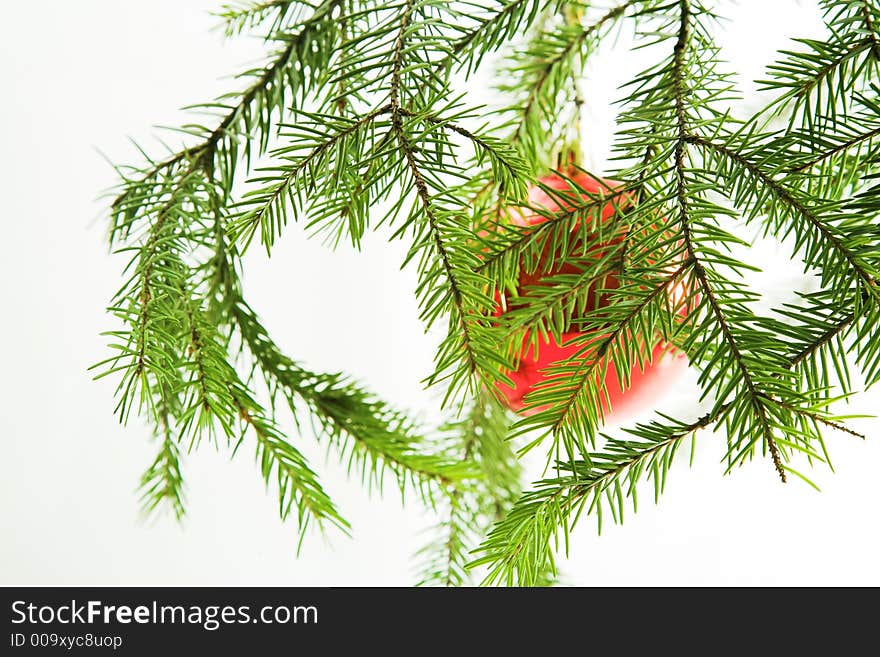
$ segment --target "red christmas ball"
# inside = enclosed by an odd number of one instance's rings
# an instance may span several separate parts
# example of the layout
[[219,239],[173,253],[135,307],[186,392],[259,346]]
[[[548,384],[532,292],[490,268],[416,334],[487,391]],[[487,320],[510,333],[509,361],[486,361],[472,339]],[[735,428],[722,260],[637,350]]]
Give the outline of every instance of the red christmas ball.
[[[603,404],[605,417],[620,416],[643,408],[662,394],[687,366],[684,356],[662,341],[649,337],[647,343],[653,345],[650,358],[644,357],[644,369],[636,362],[629,374],[629,387],[624,390],[619,383],[619,376],[613,364],[609,362],[604,379],[608,400]],[[574,330],[563,332],[559,343],[551,334],[539,340],[537,349],[533,348],[530,336],[526,333],[516,369],[505,373],[514,385],[496,384],[502,399],[511,410],[527,415],[540,411],[541,407],[524,410],[524,399],[527,394],[548,379],[548,368],[555,363],[569,360],[585,345],[582,339],[579,344],[570,344],[573,339],[583,337],[586,333]],[[599,221],[608,221],[619,211],[632,204],[632,198],[625,193],[619,193],[620,183],[612,180],[595,178],[578,170],[567,177],[592,198],[598,195],[609,199],[601,209]],[[549,214],[570,208],[569,198],[575,203],[579,196],[567,179],[554,174],[539,179],[543,185],[561,193],[552,196],[538,186],[532,186],[528,196],[528,206],[543,207]],[[523,266],[518,282],[518,296],[527,298],[528,288],[553,284],[545,282],[548,277],[563,274],[579,274],[583,270],[570,262],[545,272],[539,264],[536,272],[528,273]],[[510,212],[510,222],[520,226],[533,226],[547,221],[547,217],[531,210]],[[588,292],[587,303],[592,307],[602,307],[608,303],[607,295],[598,294],[598,301],[592,287]],[[611,270],[598,287],[608,290],[618,287],[618,280]],[[499,297],[495,315],[501,317],[506,312]],[[681,286],[669,288],[670,296],[682,294]],[[508,302],[516,305],[516,297]]]

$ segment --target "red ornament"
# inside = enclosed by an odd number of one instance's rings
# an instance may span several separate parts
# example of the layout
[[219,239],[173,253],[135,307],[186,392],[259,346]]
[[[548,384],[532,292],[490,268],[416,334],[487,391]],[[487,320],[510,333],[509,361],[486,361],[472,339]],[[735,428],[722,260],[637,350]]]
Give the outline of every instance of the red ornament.
[[[636,362],[630,373],[630,387],[625,390],[621,388],[615,366],[609,362],[604,380],[608,395],[608,404],[603,403],[606,418],[642,408],[660,395],[686,367],[686,359],[668,344],[658,341],[653,346],[650,361],[646,357],[643,370]],[[516,370],[505,372],[514,385],[497,384],[502,399],[510,409],[528,415],[540,411],[540,407],[523,411],[525,395],[548,378],[547,369],[556,362],[570,360],[584,345],[569,344],[572,339],[585,335],[577,330],[561,333],[562,342],[558,343],[552,336],[540,340],[536,354],[526,334]],[[600,221],[607,221],[633,201],[627,194],[614,193],[621,185],[614,180],[598,179],[580,171],[570,174],[569,179],[589,194],[606,196],[610,199],[602,208]],[[576,192],[565,178],[555,174],[541,178],[540,182],[552,189],[560,191],[562,198],[551,196],[538,186],[530,188],[527,205],[544,208],[550,213],[566,209],[566,195],[576,200]],[[582,270],[570,263],[566,263],[550,271],[522,272],[518,284],[518,295],[528,295],[527,288],[549,284],[541,282],[548,277],[561,274],[579,274]],[[548,220],[544,215],[527,211],[511,213],[510,221],[522,227],[540,224]],[[612,271],[605,278],[600,287],[613,290],[619,284]],[[680,285],[670,288],[669,295],[674,296],[684,293]],[[588,304],[596,305],[592,288],[588,293]],[[499,299],[495,315],[502,316],[504,312]],[[600,296],[597,307],[605,306],[608,301]]]

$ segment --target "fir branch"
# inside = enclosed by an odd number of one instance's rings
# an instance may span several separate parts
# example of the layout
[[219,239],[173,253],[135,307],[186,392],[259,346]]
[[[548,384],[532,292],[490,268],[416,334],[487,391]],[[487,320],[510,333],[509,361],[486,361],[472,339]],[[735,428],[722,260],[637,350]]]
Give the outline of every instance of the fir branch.
[[180,522],[185,514],[183,480],[181,470],[179,449],[171,431],[169,414],[164,410],[159,413],[160,420],[159,424],[161,445],[159,452],[153,462],[142,476],[139,488],[141,496],[141,501],[144,512],[148,514],[153,512],[163,503],[168,504],[176,519]]
[[714,151],[736,163],[762,184],[772,196],[792,210],[793,214],[800,217],[820,234],[849,266],[853,272],[864,284],[864,289],[879,301],[880,297],[875,285],[873,274],[868,270],[867,266],[819,216],[803,203],[796,198],[790,190],[740,153],[696,135],[684,134],[683,141]]
[[[426,573],[419,585],[436,583],[445,587],[459,587],[468,582],[467,573],[464,566],[467,560],[467,545],[473,538],[473,534],[478,531],[475,527],[475,510],[467,508],[468,500],[463,489],[453,488],[449,493],[447,499],[447,516],[439,528],[447,534],[433,551],[440,554],[431,555],[432,546],[427,546],[421,550],[419,554],[432,556],[426,569]],[[461,459],[464,463],[470,460],[478,438],[475,430],[467,432],[462,441],[461,447],[462,451]]]
[[[655,502],[665,485],[666,475],[680,444],[700,430],[710,428],[729,413],[735,402],[727,402],[716,407],[696,420],[686,423],[661,415],[666,424],[655,422],[625,430],[638,441],[608,438],[601,452],[590,452],[588,461],[559,463],[556,469],[571,472],[568,476],[538,481],[536,489],[523,495],[508,514],[498,523],[477,551],[478,555],[468,566],[472,568],[488,566],[489,570],[484,583],[529,586],[539,581],[541,573],[533,564],[554,562],[552,550],[557,536],[562,532],[568,548],[568,537],[579,516],[596,513],[601,533],[603,498],[610,504],[615,522],[623,521],[623,497],[631,498],[633,510],[637,510],[637,486],[645,473],[654,482]],[[789,406],[792,412],[806,415],[815,421],[857,437],[864,438],[861,434],[820,414]],[[834,337],[824,334],[790,360],[789,367],[795,368]],[[838,334],[846,329],[848,322],[841,322],[836,329]]]
[[[873,41],[869,36],[857,41],[841,44],[821,44],[804,40],[805,44],[813,47],[814,52],[804,53],[785,52],[791,58],[770,68],[775,77],[764,82],[766,88],[787,88],[786,92],[777,99],[777,104],[782,105],[792,103],[799,108],[825,84],[831,93],[835,77],[839,78],[839,87],[842,88],[848,72],[847,68],[855,59],[873,47]],[[790,81],[785,84],[780,82],[784,74],[788,75]],[[820,46],[828,50],[819,50]]]
[[163,183],[162,188],[168,190],[165,200],[154,209],[144,210],[147,217],[154,216],[145,240],[127,266],[136,270],[115,295],[109,310],[122,320],[127,328],[109,333],[121,342],[112,345],[118,354],[95,365],[91,369],[105,368],[97,377],[123,372],[117,391],[119,399],[117,408],[121,421],[125,422],[136,400],[154,415],[160,405],[167,409],[167,390],[176,388],[178,384],[173,382],[179,358],[179,346],[176,335],[180,308],[176,293],[185,285],[186,267],[181,259],[182,239],[178,232],[184,203],[195,202],[204,182],[195,166],[191,166],[179,177]]
[[571,395],[560,408],[558,418],[551,427],[554,432],[559,430],[565,425],[578,397],[582,393],[583,389],[595,380],[595,375],[615,341],[624,336],[633,321],[644,311],[646,307],[668,291],[668,288],[678,280],[696,260],[684,262],[680,267],[670,274],[658,285],[652,286],[649,292],[632,307],[621,320],[617,321],[611,331],[600,339],[599,344],[595,351],[591,351],[591,362],[583,368],[571,388]]
[[839,422],[834,421],[818,413],[788,404],[782,401],[767,397],[768,400],[796,415],[804,416],[814,422],[861,439],[865,441],[866,435],[854,430]]
[[[493,238],[487,242],[488,249],[475,269],[476,273],[490,275],[496,280],[515,277],[493,273],[504,261],[518,262],[521,257],[530,253],[542,252],[548,243],[561,242],[560,233],[573,233],[572,226],[591,227],[600,223],[601,213],[609,204],[616,209],[615,218],[624,210],[629,199],[626,187],[619,190],[608,190],[608,195],[589,192],[569,181],[579,198],[573,199],[547,187],[541,187],[552,199],[559,199],[560,210],[549,212],[544,207],[523,206],[513,209],[532,213],[543,218],[542,222],[526,227],[503,225],[493,226]],[[561,256],[570,254],[568,249],[550,249]],[[533,262],[536,258],[524,258]]]
[[[571,517],[577,518],[589,498],[589,510],[598,513],[601,526],[601,495],[606,495],[616,517],[622,514],[623,489],[602,485],[634,467],[636,472],[625,494],[634,496],[636,483],[643,472],[637,466],[643,458],[648,463],[655,454],[696,430],[727,418],[729,432],[736,431],[741,411],[736,410],[742,401],[721,399],[713,410],[694,423],[687,424],[672,422],[672,426],[655,425],[637,428],[635,435],[659,441],[635,446],[628,458],[616,459],[603,478],[604,453],[584,452],[584,464],[571,467],[572,477],[541,481],[537,490],[524,496],[509,515],[498,524],[480,550],[482,555],[473,565],[490,565],[488,581],[527,584],[534,580],[534,563],[552,558],[551,545],[559,530],[568,535]],[[783,480],[789,468],[782,463],[782,455],[772,430],[780,411],[837,429],[857,434],[826,415],[788,401],[797,397],[776,398],[764,390],[764,379],[756,380],[741,350],[740,340],[729,323],[697,248],[691,225],[691,194],[686,149],[696,140],[690,132],[687,102],[694,92],[685,84],[691,13],[689,1],[678,2],[679,26],[670,66],[671,94],[674,135],[670,153],[673,159],[674,199],[678,209],[678,221],[689,263],[700,286],[700,291],[736,368],[736,375],[747,394],[746,402],[769,449],[778,473]],[[845,319],[796,352],[787,363],[789,368],[798,368],[849,326],[851,321]],[[662,487],[669,461],[665,461],[650,471],[657,487]],[[753,443],[747,442],[745,446],[731,447],[731,463],[737,462]],[[806,446],[785,439],[784,444],[820,458]],[[605,448],[624,449],[619,441],[610,438]],[[583,496],[570,493],[578,483],[584,485]],[[649,154],[641,164],[642,170],[653,164]],[[627,368],[626,360],[617,359],[618,367]],[[793,194],[786,189],[785,201],[794,199]],[[566,463],[559,463],[557,469],[566,470]]]
[[154,179],[161,173],[168,170],[185,161],[197,160],[200,155],[204,152],[204,144],[189,148],[185,148],[157,162],[149,161],[149,167],[142,172],[139,179],[125,181],[131,186],[127,190],[115,198],[111,207],[111,212],[115,213],[124,205],[126,201],[137,188],[137,184],[143,184],[150,180]]
[[[503,94],[516,94],[518,101],[507,109],[510,116],[511,142],[517,145],[536,168],[546,168],[557,164],[552,160],[562,141],[570,137],[561,126],[566,123],[556,109],[578,98],[570,84],[571,77],[580,77],[580,69],[606,30],[624,16],[629,9],[637,4],[637,0],[629,0],[614,7],[586,27],[578,20],[560,27],[555,20],[557,12],[550,6],[544,11],[542,22],[536,30],[527,47],[512,54],[510,63],[506,67],[506,75],[498,87]],[[574,112],[575,124],[580,109],[575,103]],[[570,149],[574,144],[562,145],[562,150]]]
[[[203,413],[208,416],[215,412],[208,392],[208,375],[205,364],[201,332],[196,325],[190,304],[186,304],[186,314],[190,324],[190,355],[192,356],[195,370],[194,375],[195,386],[197,390],[196,397],[196,404],[199,408],[199,413]],[[204,425],[201,420],[198,425]]]
[[385,468],[391,471],[401,486],[410,480],[429,502],[434,493],[427,486],[444,487],[474,475],[468,463],[455,463],[442,450],[432,455],[429,443],[405,417],[389,408],[385,403],[340,375],[322,375],[307,371],[284,355],[262,327],[258,318],[240,298],[232,304],[231,313],[246,344],[260,369],[273,385],[281,390],[292,411],[296,412],[298,399],[303,401],[322,429],[318,436],[325,436],[339,451],[340,460],[347,461],[351,473],[357,465],[363,473],[368,468],[380,486]]
[[442,429],[450,434],[450,440],[460,460],[474,463],[478,468],[478,475],[467,487],[457,486],[449,488],[442,510],[443,518],[434,530],[434,540],[419,551],[418,555],[422,560],[420,585],[462,586],[470,583],[471,579],[467,566],[472,549],[482,540],[491,524],[503,517],[520,493],[520,467],[506,439],[509,418],[488,390],[482,389],[470,402],[470,406],[462,418],[448,422]]
[[769,423],[766,407],[762,400],[750,370],[746,365],[740,348],[710,283],[705,269],[698,256],[691,230],[691,225],[686,176],[685,148],[688,141],[688,120],[685,105],[685,54],[690,38],[691,9],[689,0],[680,0],[680,26],[672,63],[675,108],[678,136],[674,150],[677,203],[679,210],[679,221],[686,250],[692,260],[693,270],[708,303],[740,372],[752,407],[760,422],[761,431],[780,479],[785,483],[786,477],[779,450]]
[[479,21],[475,27],[457,39],[452,45],[449,53],[438,65],[438,69],[451,70],[454,63],[461,67],[472,60],[501,47],[511,38],[515,36],[534,21],[542,5],[547,3],[543,0],[507,0],[498,10]]
[[454,266],[440,229],[437,215],[433,205],[427,182],[416,160],[413,147],[403,127],[403,114],[400,103],[399,93],[404,54],[404,46],[415,0],[407,0],[400,22],[400,28],[395,42],[390,87],[390,98],[392,129],[402,153],[424,214],[435,253],[441,264],[449,289],[453,306],[454,320],[458,325],[463,343],[464,356],[468,372],[472,374],[478,371],[479,359],[474,350],[474,339],[467,317],[463,293],[458,274]]
[[[113,355],[99,364],[101,375],[120,374],[117,409],[123,422],[133,409],[146,414],[162,444],[140,484],[145,509],[167,504],[177,517],[183,514],[180,445],[220,436],[230,443],[252,438],[266,483],[275,479],[282,518],[297,512],[300,533],[312,522],[348,527],[301,453],[283,434],[276,399],[286,402],[297,431],[306,417],[318,439],[368,488],[381,488],[386,475],[443,515],[423,573],[424,583],[466,584],[468,553],[482,540],[478,564],[488,567],[487,582],[542,584],[554,567],[554,549],[583,512],[622,521],[625,502],[647,478],[661,491],[673,458],[684,439],[709,426],[727,431],[726,472],[747,461],[762,444],[784,480],[794,453],[831,466],[821,432],[829,429],[860,437],[830,407],[852,391],[848,362],[857,363],[867,384],[880,380],[877,212],[878,133],[876,92],[880,11],[873,0],[826,0],[827,37],[800,41],[802,52],[783,52],[763,85],[778,95],[753,118],[741,122],[725,107],[734,85],[719,69],[719,50],[709,30],[711,14],[699,0],[624,1],[584,22],[580,6],[561,7],[541,0],[496,0],[476,5],[419,0],[382,4],[329,0],[316,4],[269,0],[222,9],[228,32],[254,32],[281,45],[241,91],[199,107],[217,117],[212,127],[184,126],[195,144],[135,167],[116,167],[123,183],[111,206],[111,240],[132,256],[110,310],[124,325],[111,333]],[[395,238],[412,236],[405,264],[417,260],[420,317],[429,329],[442,317],[449,323],[427,383],[448,382],[446,403],[465,387],[476,396],[466,414],[435,434],[417,425],[343,374],[311,372],[283,354],[244,299],[236,267],[257,229],[269,250],[289,218],[307,216],[306,228],[358,246],[368,229],[388,224]],[[553,153],[576,151],[580,67],[625,16],[638,20],[635,46],[668,42],[667,56],[626,85],[617,151],[625,169],[608,175],[629,182],[592,196],[573,181],[564,192],[536,183],[533,174],[554,163]],[[660,338],[687,353],[713,409],[692,423],[667,418],[626,430],[634,440],[608,437],[598,449],[606,374],[615,369],[621,389]],[[544,370],[550,377],[526,398],[532,414],[512,431],[542,430],[523,450],[554,434],[547,457],[556,474],[522,497],[503,410],[486,396],[542,337],[561,339],[569,329],[580,334],[575,355]],[[721,225],[728,219],[761,226],[764,236],[789,241],[807,269],[818,274],[820,289],[762,315],[742,274],[754,269],[733,250],[749,244]],[[453,71],[475,72],[486,55],[526,31],[530,40],[509,55],[503,92],[512,95],[510,120],[473,125],[480,112],[450,94]],[[236,200],[233,191],[237,166],[264,152],[273,158]],[[521,204],[532,185],[546,193],[559,211]],[[505,224],[519,212],[544,220],[526,229]],[[773,133],[767,120],[788,117],[787,128]],[[689,300],[671,299],[672,285],[685,287]]]
[[790,172],[795,173],[802,173],[822,163],[846,152],[853,148],[865,143],[870,143],[880,136],[880,124],[878,126],[867,131],[850,137],[833,146],[827,150],[814,154],[811,158],[791,169]]
[[202,314],[201,309],[190,303],[186,309],[193,375],[190,387],[195,389],[181,422],[183,432],[189,424],[194,426],[193,441],[202,433],[212,431],[215,423],[219,425],[226,436],[230,438],[235,434],[234,421],[236,415],[253,432],[256,439],[256,456],[267,485],[274,475],[279,497],[279,514],[282,520],[287,519],[296,507],[300,544],[312,520],[322,529],[325,522],[345,531],[349,525],[341,516],[302,454],[286,440],[262,408],[247,392],[238,375],[226,359],[226,350],[218,341],[214,328]]
[[789,362],[791,368],[795,368],[826,346],[839,335],[849,328],[855,319],[855,313],[849,313],[839,321],[831,326],[813,342],[805,346],[792,356]]
[[[504,337],[513,340],[514,345],[530,332],[537,328],[542,335],[552,333],[555,340],[561,343],[561,335],[564,330],[576,323],[574,316],[579,309],[592,310],[587,305],[591,293],[599,293],[604,288],[603,281],[613,272],[619,261],[616,249],[590,260],[588,253],[583,262],[584,270],[578,274],[542,278],[542,286],[533,290],[532,294],[525,294],[523,312],[518,312],[514,309],[509,309],[499,323]],[[582,263],[569,262],[570,265],[577,266]]]
[[230,4],[224,4],[221,11],[215,14],[223,20],[226,36],[232,36],[241,33],[248,29],[253,29],[265,23],[271,18],[272,22],[269,32],[276,32],[282,25],[285,17],[294,6],[304,4],[298,0],[262,0],[264,1],[241,3],[236,5]]
[[[252,84],[238,94],[237,102],[231,106],[222,105],[227,111],[213,130],[203,137],[198,144],[183,149],[157,162],[150,162],[149,168],[140,171],[138,176],[127,181],[126,189],[114,200],[112,207],[114,214],[126,204],[141,186],[153,180],[160,174],[185,161],[197,162],[199,166],[207,170],[214,168],[222,142],[234,138],[234,133],[248,133],[250,126],[249,109],[261,98],[266,106],[259,139],[260,153],[264,150],[269,138],[269,110],[274,106],[279,108],[283,107],[285,95],[282,90],[273,100],[269,91],[272,85],[282,86],[282,76],[306,43],[310,47],[313,39],[334,9],[341,6],[343,0],[328,0],[314,12],[313,16],[302,23],[300,31],[293,35],[282,37],[287,44],[256,76]],[[299,90],[293,83],[293,79],[287,79],[289,90],[295,97]],[[242,122],[246,123],[244,131],[235,125]],[[226,183],[227,188],[231,187],[231,180]],[[285,3],[268,3],[279,6]],[[232,150],[228,145],[225,150]]]
[[418,114],[401,107],[398,112],[404,117],[417,119],[436,127],[449,130],[463,137],[473,144],[478,156],[478,165],[482,156],[487,156],[491,162],[494,178],[501,189],[505,190],[506,198],[519,199],[525,195],[526,189],[526,182],[531,176],[530,168],[523,158],[507,143],[496,138],[476,133],[457,124],[441,116],[432,114]]
[[149,307],[152,296],[152,280],[157,248],[163,236],[162,232],[174,207],[174,198],[159,212],[156,220],[151,228],[149,238],[140,253],[140,260],[142,264],[142,272],[140,276],[140,291],[138,295],[139,309],[137,321],[137,330],[134,372],[131,376],[136,379],[140,377],[147,367],[146,353],[148,334],[148,328],[151,319]]
[[[786,369],[797,369],[848,329],[854,321],[854,315],[850,314],[830,327],[826,331],[804,346],[787,359]],[[725,416],[732,406],[732,401],[718,406],[712,411],[704,415],[693,425],[687,425],[695,428],[705,428],[715,423]],[[842,425],[835,424],[834,428],[861,437],[861,435]],[[802,409],[793,409],[789,410],[801,411]]]
[[498,523],[478,550],[479,555],[469,567],[488,566],[488,573],[483,583],[531,586],[540,581],[542,574],[539,564],[554,564],[553,547],[558,533],[562,530],[566,543],[572,526],[571,517],[576,519],[585,511],[596,511],[601,519],[602,498],[610,493],[609,500],[616,509],[616,517],[622,518],[624,491],[636,507],[635,484],[645,471],[654,479],[656,495],[662,489],[665,477],[681,441],[712,422],[711,418],[706,416],[689,425],[678,425],[671,431],[661,425],[645,425],[638,428],[639,441],[609,440],[602,452],[592,454],[589,462],[560,463],[559,468],[572,474],[538,482],[536,489],[524,494],[503,520]]
[[233,240],[242,242],[242,250],[246,250],[252,240],[257,228],[261,228],[261,241],[269,255],[273,244],[287,222],[287,211],[285,201],[294,199],[293,191],[303,173],[308,169],[314,169],[324,162],[323,158],[333,151],[334,147],[358,131],[368,126],[378,117],[392,111],[392,105],[385,105],[375,109],[356,120],[348,120],[341,117],[337,119],[343,127],[319,141],[303,156],[298,158],[290,165],[273,169],[274,176],[258,180],[270,183],[266,187],[247,193],[241,204],[243,209],[231,224],[230,233]]
[[[557,441],[561,440],[567,454],[573,459],[577,453],[588,454],[587,443],[593,444],[597,430],[603,418],[603,397],[606,393],[603,374],[609,363],[626,364],[624,353],[632,349],[632,342],[640,348],[641,342],[633,330],[633,325],[651,305],[661,302],[667,294],[669,288],[694,265],[695,259],[691,257],[659,281],[646,282],[640,296],[626,304],[616,300],[612,302],[621,309],[612,317],[606,319],[602,310],[594,312],[598,319],[590,321],[588,314],[583,321],[593,324],[572,342],[580,347],[571,359],[571,363],[561,363],[549,368],[547,380],[526,395],[525,403],[531,414],[514,425],[514,430],[517,434],[544,427]],[[628,371],[628,367],[621,366],[621,371]]]
[[759,419],[764,439],[770,451],[773,462],[782,482],[786,482],[785,470],[782,463],[778,447],[769,424],[766,408],[760,397],[750,370],[746,365],[738,342],[733,334],[702,264],[697,256],[691,232],[685,179],[684,142],[680,142],[676,147],[676,173],[678,180],[678,198],[683,238],[685,242],[687,251],[692,259],[695,275],[700,284],[700,289],[705,296],[739,370],[752,406]]
[[457,273],[452,264],[449,252],[444,242],[426,181],[416,162],[412,146],[402,128],[399,112],[394,112],[394,128],[400,147],[403,152],[428,224],[435,252],[440,261],[450,289],[455,314],[464,342],[465,357],[469,371],[474,374],[478,368],[478,358],[474,352],[474,342],[464,303],[464,299]]
[[859,82],[866,70],[877,71],[879,60],[877,46],[878,37],[871,14],[874,10],[866,0],[846,0],[842,2],[825,2],[825,14],[831,33],[827,40],[803,39],[795,40],[808,48],[805,52],[783,51],[784,57],[767,69],[772,78],[760,81],[765,89],[779,89],[783,93],[759,113],[780,114],[789,109],[791,126],[800,121],[810,125],[814,119],[811,104],[814,100],[818,105],[824,90],[825,96],[821,115],[836,121],[840,109],[847,110],[849,95],[860,88]]
[[608,11],[596,21],[590,25],[578,30],[570,40],[548,58],[544,60],[533,81],[528,95],[521,112],[524,117],[530,115],[544,87],[559,65],[574,53],[579,52],[585,42],[602,29],[605,25],[618,19],[631,7],[641,0],[629,0],[616,6]]
[[287,518],[296,506],[300,544],[313,518],[320,526],[323,522],[328,522],[340,529],[347,532],[349,525],[337,512],[331,500],[321,487],[314,473],[308,466],[302,454],[282,438],[270,423],[252,413],[245,404],[237,400],[241,419],[253,432],[257,440],[257,458],[263,476],[267,483],[275,476],[279,498],[279,514],[282,520]]

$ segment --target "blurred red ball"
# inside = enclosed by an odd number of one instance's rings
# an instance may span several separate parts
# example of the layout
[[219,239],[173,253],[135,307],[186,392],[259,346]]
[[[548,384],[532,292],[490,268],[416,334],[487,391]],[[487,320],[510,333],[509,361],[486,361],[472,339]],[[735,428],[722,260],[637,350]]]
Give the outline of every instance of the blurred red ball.
[[[681,353],[673,353],[672,347],[658,340],[653,344],[650,359],[644,354],[644,370],[635,362],[629,374],[630,387],[624,390],[620,387],[618,374],[613,364],[608,364],[604,381],[607,392],[607,404],[603,404],[606,419],[612,415],[618,416],[642,409],[659,397],[686,367],[686,361]],[[540,340],[536,354],[531,344],[530,336],[526,334],[516,370],[506,372],[514,386],[499,383],[497,387],[503,400],[510,409],[528,415],[540,411],[541,407],[524,410],[524,397],[548,378],[548,368],[556,362],[570,360],[584,345],[583,341],[578,345],[570,344],[571,340],[587,335],[577,330],[561,333],[562,342],[558,343],[552,335]],[[543,207],[549,213],[570,209],[569,196],[573,202],[578,200],[578,192],[573,190],[569,180],[593,198],[597,195],[608,198],[599,215],[599,221],[608,221],[633,201],[626,193],[616,193],[621,184],[612,180],[595,178],[579,171],[570,175],[568,180],[555,174],[539,179],[542,184],[561,193],[552,196],[538,186],[532,186],[528,196],[528,206]],[[568,262],[554,269],[543,271],[539,264],[537,271],[528,274],[523,266],[518,283],[518,296],[528,295],[527,288],[551,284],[544,281],[549,277],[561,274],[579,274],[583,270]],[[546,216],[527,210],[510,212],[511,223],[525,227],[546,222]],[[592,287],[588,292],[587,303],[592,307],[603,307],[609,301],[600,294],[597,301]],[[598,287],[612,289],[618,286],[617,278],[611,270]],[[506,312],[498,299],[495,315],[501,317]],[[670,295],[682,294],[681,286],[670,288]],[[582,198],[591,198],[581,193]]]

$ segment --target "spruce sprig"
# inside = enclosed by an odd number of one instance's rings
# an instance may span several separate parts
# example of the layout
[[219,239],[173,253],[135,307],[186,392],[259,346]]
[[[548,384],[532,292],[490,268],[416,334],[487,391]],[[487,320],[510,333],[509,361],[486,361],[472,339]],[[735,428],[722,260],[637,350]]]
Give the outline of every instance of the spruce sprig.
[[[121,286],[108,308],[119,326],[109,333],[112,354],[95,369],[118,380],[117,411],[122,422],[141,414],[155,427],[157,455],[140,482],[145,510],[166,505],[178,519],[185,514],[181,459],[207,439],[222,449],[253,448],[262,475],[277,491],[280,515],[297,519],[301,540],[310,525],[349,528],[297,443],[312,433],[366,486],[381,491],[386,478],[440,515],[435,540],[422,554],[421,582],[461,586],[480,570],[488,583],[536,585],[553,581],[556,551],[583,513],[619,522],[645,480],[661,493],[674,458],[700,429],[712,428],[726,439],[725,473],[762,454],[784,482],[790,475],[811,482],[798,462],[831,464],[826,432],[858,435],[834,409],[835,402],[855,392],[853,366],[869,385],[879,379],[880,164],[880,7],[875,0],[822,0],[826,37],[797,41],[767,67],[762,85],[771,100],[751,116],[736,116],[737,92],[714,37],[718,16],[701,0],[626,0],[606,5],[553,1],[330,0],[317,3],[274,1],[226,5],[219,13],[227,35],[260,34],[270,51],[264,65],[242,73],[243,89],[190,110],[207,116],[179,129],[186,143],[157,158],[142,148],[143,164],[117,168],[121,181],[110,207],[110,243],[128,258]],[[276,243],[299,225],[333,244],[359,248],[368,232],[384,229],[409,245],[404,265],[416,267],[421,321],[447,329],[425,383],[443,387],[450,420],[436,431],[421,426],[344,374],[312,372],[283,352],[247,301],[239,275],[245,250],[259,241],[269,257]],[[585,63],[621,29],[634,29],[634,46],[658,53],[655,63],[622,88],[612,179],[597,195],[576,183],[581,87]],[[634,368],[645,366],[657,340],[674,346],[697,368],[706,414],[691,422],[658,415],[616,437],[605,434],[606,373],[613,368],[624,389]],[[756,232],[799,261],[817,285],[767,312],[748,277],[758,269],[746,255]],[[515,419],[500,408],[494,393],[524,352],[577,330],[575,357],[551,366],[546,380],[525,398],[530,415]],[[500,59],[499,88],[507,106],[499,115],[471,105],[455,86],[495,59]],[[550,472],[524,493],[512,440],[524,451],[545,447]],[[528,192],[538,187],[559,209],[530,206]],[[523,229],[511,223],[514,214],[540,215],[545,221]],[[567,183],[561,192],[538,179],[552,169]],[[519,290],[521,276],[550,272],[542,284]]]

